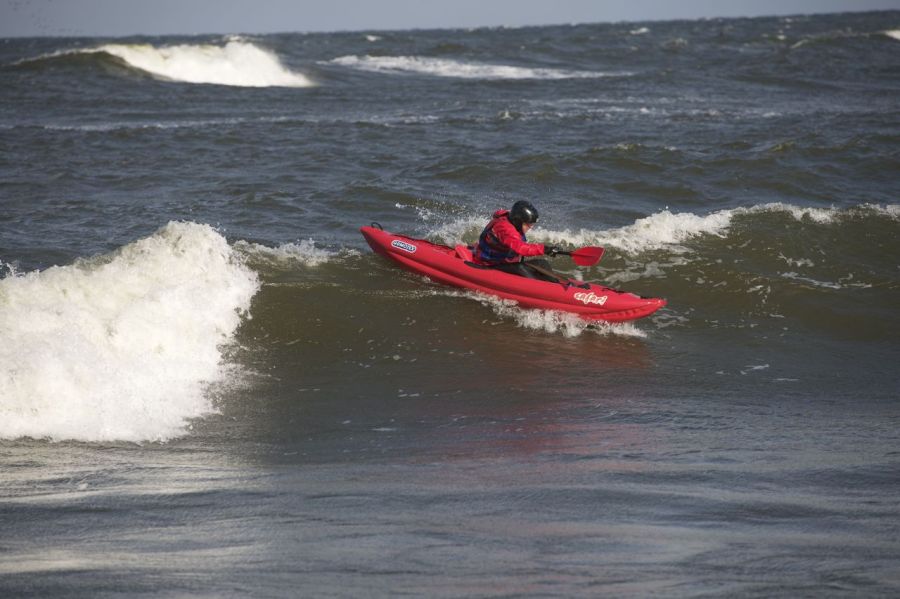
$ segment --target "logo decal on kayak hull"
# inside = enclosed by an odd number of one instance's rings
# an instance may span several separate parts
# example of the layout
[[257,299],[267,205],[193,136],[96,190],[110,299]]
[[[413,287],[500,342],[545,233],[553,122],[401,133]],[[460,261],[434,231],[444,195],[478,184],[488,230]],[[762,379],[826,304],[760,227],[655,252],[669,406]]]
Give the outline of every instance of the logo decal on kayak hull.
[[395,240],[392,241],[391,245],[396,248],[400,249],[409,253],[415,253],[417,249],[417,246],[400,240]]
[[586,293],[580,292],[574,294],[574,299],[581,301],[586,305],[591,304],[604,305],[609,297],[607,296],[597,296],[592,292]]

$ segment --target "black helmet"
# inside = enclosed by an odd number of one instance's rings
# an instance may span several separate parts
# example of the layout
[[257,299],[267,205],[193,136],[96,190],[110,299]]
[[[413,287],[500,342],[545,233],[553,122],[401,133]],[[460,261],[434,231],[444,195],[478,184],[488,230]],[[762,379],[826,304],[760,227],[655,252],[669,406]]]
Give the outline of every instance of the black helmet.
[[520,229],[524,223],[533,224],[537,222],[539,215],[537,209],[528,201],[521,200],[514,203],[511,209],[508,217],[511,223]]

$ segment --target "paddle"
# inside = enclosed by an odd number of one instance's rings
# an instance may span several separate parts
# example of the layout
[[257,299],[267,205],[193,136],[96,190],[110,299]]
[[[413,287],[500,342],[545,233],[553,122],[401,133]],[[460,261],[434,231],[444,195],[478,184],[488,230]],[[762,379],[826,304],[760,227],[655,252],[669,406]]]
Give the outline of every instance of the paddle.
[[556,253],[570,256],[577,266],[592,266],[599,262],[604,252],[604,247],[584,247],[579,249],[571,251],[557,251]]
[[546,269],[532,262],[524,262],[525,266],[543,275],[552,281],[556,281],[566,287],[568,287],[571,283],[567,280],[561,277],[551,270]]

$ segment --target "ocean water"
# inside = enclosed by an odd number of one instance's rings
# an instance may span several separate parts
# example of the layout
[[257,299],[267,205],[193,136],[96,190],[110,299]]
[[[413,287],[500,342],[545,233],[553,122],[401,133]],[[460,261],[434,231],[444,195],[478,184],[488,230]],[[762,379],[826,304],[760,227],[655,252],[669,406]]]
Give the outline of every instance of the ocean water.
[[[0,594],[4,596],[327,596],[888,597],[900,592],[900,11],[821,16],[454,30],[103,39],[45,38],[0,40]],[[529,198],[542,213],[533,241],[607,248],[602,262],[586,269],[556,257],[554,267],[571,275],[668,300],[668,307],[637,322],[589,327],[567,315],[536,311],[444,287],[400,270],[370,252],[357,229],[375,220],[388,229],[451,244],[474,241],[492,211]]]

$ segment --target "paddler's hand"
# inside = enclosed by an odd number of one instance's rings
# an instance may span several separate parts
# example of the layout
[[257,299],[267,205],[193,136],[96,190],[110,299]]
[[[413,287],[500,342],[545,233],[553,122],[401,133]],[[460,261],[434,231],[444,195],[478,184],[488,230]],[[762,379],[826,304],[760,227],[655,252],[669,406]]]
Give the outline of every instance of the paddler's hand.
[[544,244],[544,254],[548,256],[555,256],[562,250],[558,246],[548,245]]

